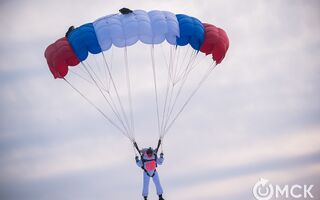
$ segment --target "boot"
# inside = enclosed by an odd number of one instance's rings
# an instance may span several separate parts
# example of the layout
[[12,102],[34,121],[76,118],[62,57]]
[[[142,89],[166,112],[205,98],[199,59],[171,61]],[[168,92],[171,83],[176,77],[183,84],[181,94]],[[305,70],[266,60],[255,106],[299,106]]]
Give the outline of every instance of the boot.
[[147,196],[144,196],[144,200],[147,200]]
[[163,199],[162,195],[163,194],[159,195],[159,200],[164,200],[164,197]]

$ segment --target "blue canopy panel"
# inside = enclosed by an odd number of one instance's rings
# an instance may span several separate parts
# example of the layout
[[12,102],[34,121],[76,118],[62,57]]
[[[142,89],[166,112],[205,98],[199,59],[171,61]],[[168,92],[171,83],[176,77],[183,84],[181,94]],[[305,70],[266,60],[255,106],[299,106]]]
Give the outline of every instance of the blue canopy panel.
[[88,52],[92,53],[93,54],[97,54],[101,52],[102,51],[98,42],[94,28],[92,23],[87,23],[77,28],[70,33],[68,37],[68,40],[78,58],[81,62],[85,60],[88,56]]
[[192,17],[182,14],[177,14],[176,16],[179,23],[180,35],[180,37],[177,37],[177,45],[180,46],[184,46],[188,44],[189,44],[193,47],[192,48],[198,51],[199,51],[204,41],[205,31],[204,27],[201,21],[196,18]]

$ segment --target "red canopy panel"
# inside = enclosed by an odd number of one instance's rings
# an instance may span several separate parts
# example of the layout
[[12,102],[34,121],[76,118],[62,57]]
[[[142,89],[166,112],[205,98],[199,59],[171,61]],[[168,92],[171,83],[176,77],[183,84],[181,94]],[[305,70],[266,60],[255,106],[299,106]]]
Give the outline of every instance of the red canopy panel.
[[48,46],[45,51],[45,57],[46,59],[51,72],[53,74],[54,78],[62,78],[66,76],[68,72],[68,66],[74,66],[80,63],[79,59],[77,57],[71,47],[66,37],[63,37],[58,40],[54,43]]
[[210,24],[204,23],[203,24],[205,28],[205,36],[204,41],[201,47],[200,51],[206,54],[206,55],[211,54],[213,58],[216,62],[218,65],[223,60],[229,47],[229,40],[227,35],[225,31],[222,29]]

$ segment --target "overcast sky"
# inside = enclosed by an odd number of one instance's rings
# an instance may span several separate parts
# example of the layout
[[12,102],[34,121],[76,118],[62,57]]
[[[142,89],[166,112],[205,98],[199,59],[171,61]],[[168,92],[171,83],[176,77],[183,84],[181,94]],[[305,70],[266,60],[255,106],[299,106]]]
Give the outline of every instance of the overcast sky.
[[[120,1],[96,0],[44,1],[39,0],[19,1],[0,1],[0,114],[0,200],[66,200],[141,199],[142,171],[135,166],[132,148],[128,140],[107,124],[101,116],[62,81],[53,79],[43,55],[46,47],[64,34],[69,25],[78,26],[114,12],[123,7],[148,10],[166,10],[176,13],[184,13],[223,28],[229,36],[230,46],[227,56],[202,87],[170,131],[164,143],[165,163],[158,169],[167,199],[200,200],[213,200],[253,199],[252,188],[261,176],[277,184],[315,184],[314,195],[320,199],[320,31],[320,3],[316,0],[287,0],[203,1],[199,0],[187,1],[131,1],[127,3]],[[136,135],[142,145],[155,145],[158,134],[141,132]],[[144,113],[155,108],[147,104],[136,111],[138,120],[143,120]],[[152,183],[150,199],[156,199]],[[139,61],[131,60],[132,64]]]

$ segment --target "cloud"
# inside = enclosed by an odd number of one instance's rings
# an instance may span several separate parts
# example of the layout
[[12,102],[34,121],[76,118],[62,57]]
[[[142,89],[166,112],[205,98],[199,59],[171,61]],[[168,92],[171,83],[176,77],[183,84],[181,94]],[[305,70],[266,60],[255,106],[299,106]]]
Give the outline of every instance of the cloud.
[[[252,189],[255,183],[259,180],[259,176],[266,178],[275,184],[284,185],[293,183],[294,184],[306,184],[307,181],[303,178],[308,177],[310,184],[315,184],[315,187],[312,191],[313,195],[316,195],[319,182],[316,179],[318,176],[320,168],[319,164],[315,165],[308,165],[301,167],[294,167],[289,169],[283,170],[269,171],[262,173],[256,174],[244,175],[237,177],[232,177],[225,179],[214,181],[201,182],[201,183],[190,186],[183,186],[172,193],[172,197],[179,197],[185,199],[199,199],[204,200],[216,198],[233,199],[241,197],[243,199],[248,199],[252,198]],[[193,191],[187,194],[186,195],[185,191]]]

